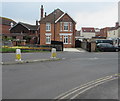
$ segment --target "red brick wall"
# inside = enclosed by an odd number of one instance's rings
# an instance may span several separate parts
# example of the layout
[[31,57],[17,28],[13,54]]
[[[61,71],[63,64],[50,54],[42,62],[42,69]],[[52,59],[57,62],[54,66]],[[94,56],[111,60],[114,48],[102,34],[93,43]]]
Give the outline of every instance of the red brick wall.
[[[67,34],[72,33],[71,40],[72,40],[71,43],[73,44],[64,44],[64,47],[69,48],[67,47],[71,48],[69,47],[75,47],[75,25],[76,24],[72,23],[72,31],[66,31],[68,32],[64,31],[60,31],[60,25],[61,20],[63,22],[72,22],[72,20],[68,17],[70,16],[65,15],[60,21],[60,22],[59,21],[56,25],[55,23],[55,41],[59,41],[60,41],[60,37],[59,33],[66,33]],[[54,42],[54,24],[51,24],[51,31],[50,32],[46,32],[46,24],[40,24],[40,45],[46,45],[46,35],[44,34],[49,33],[53,34],[51,36],[51,40],[53,40]],[[70,41],[69,39],[68,42]],[[70,37],[69,35],[68,37]]]
[[10,33],[9,28],[10,30],[10,26],[4,25],[0,25],[0,30],[2,30],[2,33],[7,34],[9,34]]
[[107,37],[107,31],[110,29],[107,27],[100,30],[101,37],[102,36],[103,37]]
[[40,24],[40,45],[46,45],[46,35],[45,37],[46,30],[45,32],[46,28],[46,25],[44,24]]

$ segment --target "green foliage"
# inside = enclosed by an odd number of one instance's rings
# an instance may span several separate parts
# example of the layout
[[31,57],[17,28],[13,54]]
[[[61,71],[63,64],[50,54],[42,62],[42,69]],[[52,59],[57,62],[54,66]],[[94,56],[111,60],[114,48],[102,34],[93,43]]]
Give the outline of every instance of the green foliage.
[[[15,53],[16,51],[16,49],[14,48],[0,48],[0,52],[7,53]],[[39,50],[29,50],[21,49],[21,51],[22,53],[27,52],[49,52],[46,50],[47,51]]]
[[96,52],[100,52],[101,51],[97,48],[96,47]]
[[9,52],[7,53],[11,52],[15,52],[16,50],[17,49],[9,48],[0,48],[0,52]]
[[13,41],[13,38],[11,37],[2,37],[2,40],[5,41],[9,41],[9,40]]

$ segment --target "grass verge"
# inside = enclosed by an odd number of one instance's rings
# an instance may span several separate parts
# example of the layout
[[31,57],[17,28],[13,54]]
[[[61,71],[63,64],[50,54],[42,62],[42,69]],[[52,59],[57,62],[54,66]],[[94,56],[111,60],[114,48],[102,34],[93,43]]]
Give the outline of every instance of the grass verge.
[[[16,49],[14,48],[0,48],[0,53],[15,53],[16,51]],[[50,52],[47,50],[36,50],[32,49],[32,50],[21,49],[22,54],[23,53],[28,52]]]

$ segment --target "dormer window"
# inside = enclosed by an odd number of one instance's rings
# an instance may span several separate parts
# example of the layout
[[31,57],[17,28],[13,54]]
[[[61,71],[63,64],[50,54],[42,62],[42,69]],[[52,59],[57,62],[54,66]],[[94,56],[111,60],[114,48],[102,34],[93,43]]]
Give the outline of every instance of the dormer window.
[[50,23],[46,23],[46,31],[51,31],[51,24]]

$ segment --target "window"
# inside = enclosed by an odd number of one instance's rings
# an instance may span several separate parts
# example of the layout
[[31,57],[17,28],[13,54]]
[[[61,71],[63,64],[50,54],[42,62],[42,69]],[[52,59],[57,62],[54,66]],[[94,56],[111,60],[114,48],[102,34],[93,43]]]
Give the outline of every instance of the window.
[[64,44],[68,44],[68,36],[64,36]]
[[68,31],[68,22],[64,22],[64,31]]
[[48,35],[46,37],[46,44],[51,44],[51,37],[52,36]]
[[46,31],[51,31],[51,24],[50,23],[46,23]]
[[32,32],[34,35],[35,31],[35,30],[33,30]]
[[12,36],[13,39],[16,39],[16,36]]

